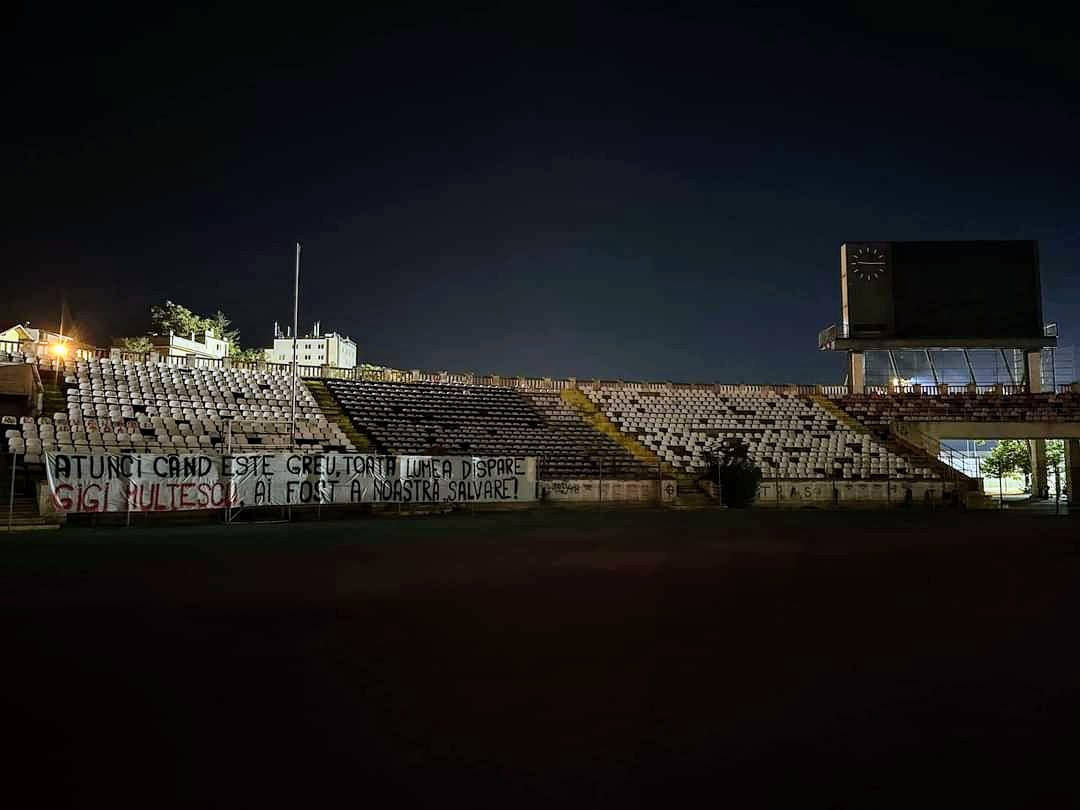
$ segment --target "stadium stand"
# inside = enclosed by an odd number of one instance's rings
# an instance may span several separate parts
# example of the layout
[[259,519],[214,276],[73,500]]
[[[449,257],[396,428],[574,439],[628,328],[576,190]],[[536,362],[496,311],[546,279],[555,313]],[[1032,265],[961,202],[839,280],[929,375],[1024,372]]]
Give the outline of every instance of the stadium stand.
[[12,351],[0,350],[0,363],[15,363],[36,362],[37,358],[33,354],[28,355],[21,351]]
[[958,394],[932,396],[910,395],[849,395],[833,401],[865,426],[873,428],[887,427],[890,423],[899,421],[916,422],[950,421],[971,422],[1080,422],[1080,393],[1024,393],[1005,396]]
[[641,391],[591,384],[581,386],[589,398],[616,424],[674,466],[691,473],[707,467],[707,454],[725,438],[740,438],[748,445],[750,458],[758,464],[767,478],[880,480],[887,479],[940,479],[940,473],[929,459],[897,454],[865,430],[855,430],[840,421],[810,397],[773,391],[720,386],[679,388],[657,391]]
[[539,457],[543,477],[550,479],[594,478],[601,470],[604,478],[645,479],[655,475],[610,438],[591,429],[557,393],[525,393],[509,388],[448,383],[393,383],[329,380],[325,384],[354,424],[383,452],[402,454],[526,455]]
[[[5,425],[5,437],[10,452],[25,453],[27,464],[40,463],[43,452],[54,448],[64,452],[157,452],[179,448],[223,452],[227,434],[226,421],[231,420],[234,452],[261,447],[289,447],[288,419],[291,412],[291,394],[288,377],[234,369],[196,369],[137,362],[116,362],[95,359],[65,363],[63,392],[67,410],[37,417],[23,415],[17,425]],[[297,392],[297,449],[302,452],[334,451],[349,452],[356,450],[339,426],[328,423],[308,391],[301,385]]]

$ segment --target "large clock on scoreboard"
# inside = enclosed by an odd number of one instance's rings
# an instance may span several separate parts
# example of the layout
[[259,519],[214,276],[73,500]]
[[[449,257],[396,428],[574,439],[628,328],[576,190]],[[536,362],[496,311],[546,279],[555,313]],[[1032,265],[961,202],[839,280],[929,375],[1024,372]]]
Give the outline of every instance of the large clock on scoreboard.
[[887,337],[893,334],[895,327],[895,319],[892,292],[891,252],[889,243],[878,242],[843,243],[841,247],[841,270],[844,323],[849,337]]
[[855,279],[863,281],[876,281],[884,276],[887,266],[886,247],[875,245],[859,245],[847,257],[848,267]]

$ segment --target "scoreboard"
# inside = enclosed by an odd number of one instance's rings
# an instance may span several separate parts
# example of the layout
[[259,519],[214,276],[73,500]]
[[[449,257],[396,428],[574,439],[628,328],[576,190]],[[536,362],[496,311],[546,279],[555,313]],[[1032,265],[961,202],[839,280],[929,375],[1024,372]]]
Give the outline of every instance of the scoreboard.
[[1037,242],[1023,241],[852,242],[841,244],[841,270],[843,321],[848,338],[912,339],[997,340],[1037,338],[1043,335],[1040,270]]

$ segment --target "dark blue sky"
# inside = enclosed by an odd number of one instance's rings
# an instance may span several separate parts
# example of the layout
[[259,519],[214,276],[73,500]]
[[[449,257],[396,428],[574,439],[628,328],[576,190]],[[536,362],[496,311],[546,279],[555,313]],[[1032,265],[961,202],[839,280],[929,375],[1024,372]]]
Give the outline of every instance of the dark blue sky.
[[302,320],[353,335],[364,361],[437,370],[688,380],[834,382],[842,378],[842,358],[815,351],[816,332],[839,316],[838,249],[844,239],[1032,238],[1041,241],[1045,317],[1063,323],[1063,343],[1076,343],[1080,301],[1080,110],[1073,24],[1059,17],[924,13],[906,5],[894,16],[872,10],[704,12],[643,4],[587,11],[546,3],[533,12],[397,7],[343,20],[304,13],[176,11],[169,17],[114,17],[85,7],[74,15],[51,7],[22,12],[4,40],[5,74],[13,80],[4,132],[6,278],[3,318],[52,325],[64,291],[85,334],[99,341],[146,330],[148,305],[169,297],[205,313],[220,307],[233,317],[247,345],[265,345],[274,321],[291,319],[292,240],[304,241]]

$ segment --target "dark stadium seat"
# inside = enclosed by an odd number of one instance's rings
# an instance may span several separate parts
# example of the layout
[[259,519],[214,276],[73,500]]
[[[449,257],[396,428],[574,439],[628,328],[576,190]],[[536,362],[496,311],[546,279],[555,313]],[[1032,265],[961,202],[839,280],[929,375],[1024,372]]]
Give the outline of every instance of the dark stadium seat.
[[630,479],[652,478],[656,472],[647,469],[612,439],[592,429],[557,393],[527,393],[496,386],[426,383],[394,383],[330,380],[325,383],[350,419],[385,452],[403,454],[532,455],[539,459],[541,476],[547,479],[604,477]]

